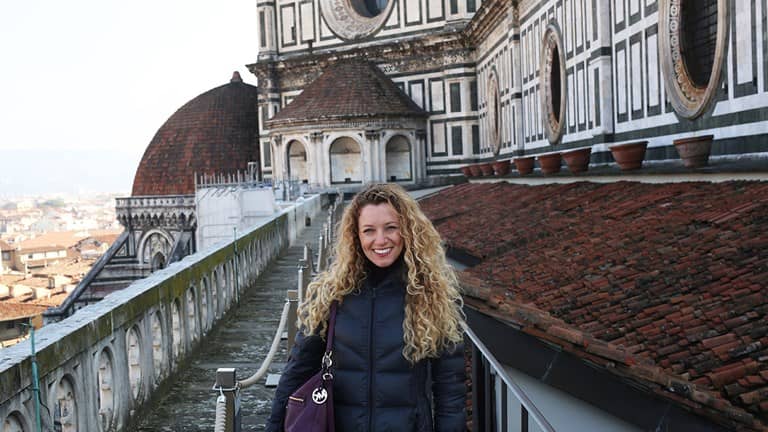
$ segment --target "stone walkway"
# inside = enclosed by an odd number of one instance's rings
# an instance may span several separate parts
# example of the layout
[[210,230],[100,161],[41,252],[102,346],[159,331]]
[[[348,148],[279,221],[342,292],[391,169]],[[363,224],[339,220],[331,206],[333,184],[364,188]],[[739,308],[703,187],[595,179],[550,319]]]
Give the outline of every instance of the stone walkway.
[[[160,399],[153,403],[153,408],[133,431],[212,431],[214,426],[214,414],[216,395],[211,389],[215,379],[215,370],[220,367],[236,367],[239,380],[248,377],[257,370],[266,356],[278,325],[287,290],[297,287],[297,270],[298,260],[303,257],[303,245],[308,242],[316,252],[318,238],[322,229],[319,217],[277,260],[273,262],[241,300],[240,305],[234,310],[213,330]],[[274,388],[266,388],[262,382],[244,390],[242,394],[242,431],[262,431],[270,410]],[[285,342],[280,347],[269,373],[278,373],[282,370],[286,356]]]

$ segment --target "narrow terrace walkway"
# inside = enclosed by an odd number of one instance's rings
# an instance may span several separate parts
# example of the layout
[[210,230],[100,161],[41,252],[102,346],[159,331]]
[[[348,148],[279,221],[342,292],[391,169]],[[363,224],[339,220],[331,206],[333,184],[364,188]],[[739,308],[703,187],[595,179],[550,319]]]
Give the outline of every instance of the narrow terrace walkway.
[[[212,431],[214,427],[214,412],[216,396],[211,388],[215,380],[215,370],[220,367],[236,367],[239,380],[254,374],[266,356],[278,325],[287,290],[297,287],[297,270],[298,260],[303,257],[303,245],[308,242],[316,252],[318,238],[322,229],[322,218],[315,220],[294,243],[274,262],[269,266],[241,301],[239,306],[209,334],[199,350],[184,367],[171,387],[159,401],[153,403],[153,409],[135,431]],[[262,382],[244,390],[242,396],[242,431],[262,431],[269,412],[274,388],[266,388]],[[285,343],[281,344],[269,373],[280,373],[286,357]]]

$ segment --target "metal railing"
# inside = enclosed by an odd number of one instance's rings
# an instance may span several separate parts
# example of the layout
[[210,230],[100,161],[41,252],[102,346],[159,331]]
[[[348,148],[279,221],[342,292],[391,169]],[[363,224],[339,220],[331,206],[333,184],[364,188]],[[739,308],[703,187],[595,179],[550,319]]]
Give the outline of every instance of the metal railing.
[[[469,327],[465,327],[466,339],[472,343],[471,361],[472,367],[471,375],[472,391],[472,431],[528,432],[532,431],[555,432],[555,430],[524,392],[512,379],[502,366],[477,336]],[[516,401],[520,413],[509,413],[509,401]]]
[[216,417],[214,425],[215,432],[239,432],[241,428],[240,399],[240,391],[245,389],[260,381],[266,374],[273,360],[284,332],[287,332],[287,351],[291,350],[297,330],[297,315],[298,305],[303,299],[308,285],[315,274],[325,271],[330,263],[334,241],[335,226],[341,215],[342,208],[341,201],[342,195],[339,193],[335,202],[330,205],[327,217],[318,240],[317,261],[309,244],[305,244],[303,258],[298,261],[298,281],[296,289],[289,289],[277,329],[268,353],[257,372],[250,377],[243,380],[237,380],[237,370],[233,368],[219,368],[216,372],[216,381],[212,389],[217,393],[215,409]]

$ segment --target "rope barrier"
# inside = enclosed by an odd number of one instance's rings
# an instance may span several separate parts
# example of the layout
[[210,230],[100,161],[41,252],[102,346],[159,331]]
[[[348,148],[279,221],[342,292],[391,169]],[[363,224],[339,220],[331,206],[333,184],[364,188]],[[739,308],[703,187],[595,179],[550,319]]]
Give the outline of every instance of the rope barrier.
[[290,306],[290,302],[286,300],[281,316],[278,328],[269,351],[260,368],[250,377],[246,379],[238,381],[238,387],[242,389],[249,387],[261,379],[266,373],[271,363],[279,345],[286,324]]
[[222,394],[217,398],[216,402],[215,415],[214,432],[226,432],[227,409],[226,404],[226,397]]

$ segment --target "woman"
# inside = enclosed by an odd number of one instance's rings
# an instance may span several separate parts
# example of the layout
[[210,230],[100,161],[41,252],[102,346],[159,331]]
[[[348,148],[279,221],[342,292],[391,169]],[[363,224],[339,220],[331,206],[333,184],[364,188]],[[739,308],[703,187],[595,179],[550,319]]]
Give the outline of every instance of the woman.
[[287,397],[318,370],[324,352],[330,304],[338,301],[333,348],[333,365],[336,432],[445,432],[466,430],[465,400],[466,396],[463,347],[461,300],[455,275],[447,264],[439,235],[413,199],[399,185],[377,184],[367,187],[354,197],[342,216],[333,264],[309,285],[307,298],[299,309],[299,323],[301,328],[278,386],[267,431],[282,431]]

